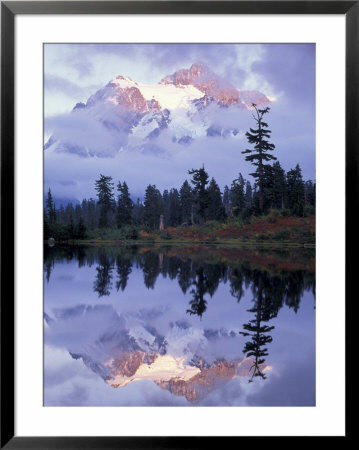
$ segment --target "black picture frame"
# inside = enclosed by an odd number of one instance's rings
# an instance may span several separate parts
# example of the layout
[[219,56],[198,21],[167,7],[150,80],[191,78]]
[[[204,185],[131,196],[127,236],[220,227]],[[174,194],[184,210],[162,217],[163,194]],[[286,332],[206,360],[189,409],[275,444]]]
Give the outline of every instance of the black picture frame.
[[[346,299],[349,292],[354,292],[354,268],[351,264],[358,241],[355,220],[349,220],[349,210],[358,203],[359,114],[359,1],[254,1],[37,1],[1,1],[1,257],[1,435],[0,448],[13,449],[122,449],[196,448],[211,445],[226,444],[230,437],[168,437],[164,436],[146,437],[29,437],[14,435],[15,415],[14,392],[14,285],[15,281],[14,266],[14,129],[14,24],[15,16],[19,14],[219,14],[336,14],[345,15],[346,25],[346,231]],[[347,422],[345,438],[350,436]],[[348,410],[348,397],[346,397],[346,410]],[[347,330],[345,342],[349,342]]]

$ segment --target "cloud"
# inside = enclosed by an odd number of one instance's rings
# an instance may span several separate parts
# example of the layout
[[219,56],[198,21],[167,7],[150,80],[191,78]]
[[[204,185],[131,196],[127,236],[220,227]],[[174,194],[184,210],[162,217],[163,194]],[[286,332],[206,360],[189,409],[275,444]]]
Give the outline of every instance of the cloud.
[[[63,114],[45,119],[45,127],[47,135],[52,135],[55,140],[60,138],[61,142],[61,147],[56,151],[61,151],[75,153],[80,156],[92,156],[107,157],[114,156],[117,152],[119,148],[127,143],[128,129],[128,125],[126,117],[122,115],[118,108],[115,112],[110,104],[105,107],[102,106],[100,113],[100,121],[97,115],[96,109],[91,108],[91,110],[83,109],[76,110],[69,114]],[[116,116],[115,126],[107,126],[108,123],[114,123],[112,115]]]
[[44,406],[185,406],[189,404],[186,399],[182,397],[176,397],[172,395],[167,391],[162,389],[152,382],[145,380],[139,382],[131,383],[124,387],[118,388],[114,388],[110,386],[102,379],[85,366],[82,361],[73,359],[67,351],[58,349],[49,345],[45,345],[45,365],[44,370],[45,374],[44,401]]
[[61,91],[62,95],[67,95],[71,97],[81,97],[85,93],[89,93],[87,92],[92,91],[96,88],[93,86],[89,86],[85,88],[78,85],[65,78],[54,75],[49,74],[44,77],[44,81],[45,95],[49,92],[56,92]]
[[268,44],[264,46],[265,51],[262,59],[253,63],[251,69],[254,74],[259,75],[264,79],[278,92],[284,91],[286,96],[294,108],[300,104],[312,109],[315,104],[315,55],[316,49],[315,44]]
[[315,371],[314,354],[312,351],[312,356],[304,360],[299,360],[294,358],[288,362],[280,374],[272,373],[264,383],[269,383],[260,392],[254,393],[250,393],[247,397],[248,406],[315,406]]
[[[186,147],[172,142],[172,135],[165,132],[151,142],[151,146],[142,149],[128,148],[118,151],[119,147],[126,143],[127,135],[119,133],[112,133],[91,117],[77,115],[62,116],[46,123],[54,129],[54,134],[58,133],[72,141],[75,134],[77,142],[98,156],[107,156],[107,158],[96,157],[82,158],[75,154],[50,152],[45,151],[45,190],[50,187],[56,197],[76,197],[79,201],[84,198],[95,197],[94,184],[100,173],[111,175],[116,183],[125,180],[129,186],[131,195],[135,198],[143,198],[144,192],[148,184],[155,184],[161,191],[174,187],[180,188],[185,179],[189,179],[188,170],[204,165],[210,176],[214,176],[222,190],[225,184],[230,185],[240,172],[248,179],[253,181],[249,174],[252,170],[251,164],[245,161],[242,151],[249,147],[244,134],[253,124],[253,119],[248,111],[243,112],[230,108],[219,115],[215,109],[208,109],[207,121],[219,126],[238,127],[241,131],[236,137],[222,138],[223,137],[198,138]],[[305,114],[298,113],[299,109],[291,108],[283,110],[279,104],[273,104],[267,120],[272,131],[272,142],[277,146],[273,153],[287,172],[298,163],[302,167],[304,179],[315,179],[315,123]],[[76,187],[70,184],[76,179]]]

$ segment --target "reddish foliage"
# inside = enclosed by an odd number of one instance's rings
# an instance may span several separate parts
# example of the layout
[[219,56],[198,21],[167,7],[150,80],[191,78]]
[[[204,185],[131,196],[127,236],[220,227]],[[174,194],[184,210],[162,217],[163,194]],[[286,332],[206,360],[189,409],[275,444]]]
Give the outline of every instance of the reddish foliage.
[[[180,228],[170,227],[166,229],[174,239],[187,240],[194,242],[198,242],[205,241],[213,237],[221,239],[260,239],[264,235],[267,239],[280,240],[281,239],[300,243],[303,239],[303,234],[308,240],[308,236],[313,243],[315,239],[315,215],[304,218],[294,217],[293,216],[285,217],[279,217],[274,223],[270,223],[266,217],[254,217],[251,224],[245,225],[241,225],[237,223],[228,224],[225,229],[221,227],[211,232],[206,231],[196,227]],[[141,237],[150,237],[151,235],[142,231],[140,233]],[[155,238],[154,234],[152,237]]]
[[261,252],[253,248],[249,249],[242,248],[220,247],[215,247],[192,245],[194,246],[173,247],[168,252],[168,256],[191,257],[199,257],[205,261],[206,257],[213,259],[216,258],[229,263],[244,261],[250,262],[252,269],[278,271],[285,270],[287,271],[306,270],[310,272],[315,272],[315,258],[313,253],[310,257],[304,255],[297,249],[288,251],[286,255],[273,252]]

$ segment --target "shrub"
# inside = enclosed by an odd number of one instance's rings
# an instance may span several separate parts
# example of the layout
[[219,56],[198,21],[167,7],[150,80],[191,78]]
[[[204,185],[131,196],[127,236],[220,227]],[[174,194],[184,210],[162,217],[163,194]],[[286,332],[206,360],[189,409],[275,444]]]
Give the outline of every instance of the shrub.
[[280,211],[280,215],[283,217],[289,217],[291,215],[291,211],[287,208],[282,209]]
[[258,235],[258,239],[261,240],[266,240],[270,239],[270,236],[266,233],[262,233]]
[[242,220],[247,222],[250,223],[249,221],[250,219],[253,215],[253,208],[251,207],[247,207],[245,208],[244,208],[241,214]]
[[284,240],[289,238],[290,234],[289,230],[282,230],[284,231],[279,231],[273,234],[273,238],[275,239]]
[[314,215],[315,213],[315,207],[311,205],[306,205],[304,209],[304,216],[306,217],[310,215]]
[[280,216],[281,215],[279,210],[273,209],[271,209],[268,214],[267,218],[267,222],[272,224],[277,222],[277,221]]
[[162,230],[159,234],[160,238],[167,240],[171,240],[172,238],[172,237],[171,233],[167,230],[163,231]]

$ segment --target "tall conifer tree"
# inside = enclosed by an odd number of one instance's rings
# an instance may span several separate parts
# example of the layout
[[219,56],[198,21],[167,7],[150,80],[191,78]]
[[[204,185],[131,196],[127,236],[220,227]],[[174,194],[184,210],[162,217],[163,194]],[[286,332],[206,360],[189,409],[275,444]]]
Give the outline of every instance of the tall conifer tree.
[[251,162],[256,168],[255,172],[249,174],[254,177],[258,186],[259,206],[259,211],[263,214],[264,206],[265,170],[265,166],[268,161],[278,159],[268,152],[273,151],[275,147],[269,140],[272,131],[268,129],[268,124],[263,120],[263,116],[269,112],[270,108],[258,109],[256,105],[252,103],[252,106],[255,111],[253,117],[257,125],[257,129],[250,128],[250,132],[246,132],[246,136],[249,143],[254,145],[254,149],[247,149],[241,152],[247,155],[244,160]]
[[222,195],[219,187],[217,183],[213,177],[212,178],[207,189],[208,195],[208,206],[206,210],[206,218],[209,220],[217,220],[222,221],[225,217],[225,209],[222,203]]
[[97,192],[98,199],[98,203],[100,207],[100,213],[99,224],[100,228],[107,227],[110,225],[110,213],[114,211],[115,207],[115,203],[113,191],[114,187],[111,176],[105,176],[100,173],[100,178],[95,181],[95,189]]
[[56,222],[56,210],[54,201],[51,193],[51,189],[49,188],[46,201],[46,209],[48,222],[51,224],[55,222]]
[[131,224],[132,218],[133,203],[130,197],[129,190],[125,181],[121,185],[120,181],[117,186],[117,189],[119,193],[118,197],[117,214],[117,223],[118,227]]
[[198,208],[200,223],[203,224],[205,217],[205,212],[208,205],[208,193],[206,187],[208,183],[208,178],[209,178],[208,174],[205,170],[204,166],[199,169],[193,169],[187,172],[191,175],[193,175],[191,182],[194,186],[195,200],[197,204]]
[[192,224],[193,206],[193,194],[192,189],[190,185],[187,180],[185,180],[181,187],[180,192],[180,200],[181,212],[182,220],[188,224]]

